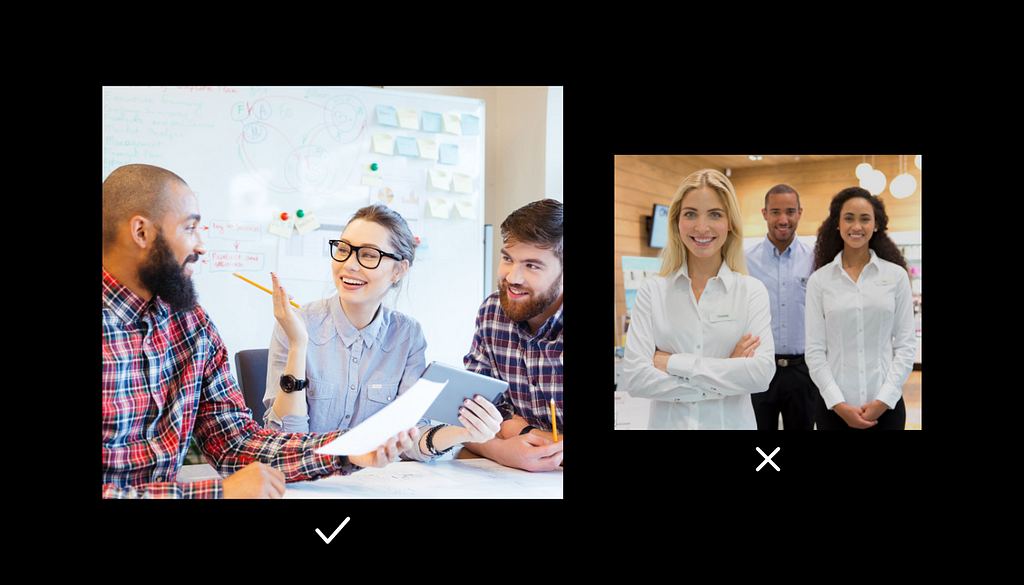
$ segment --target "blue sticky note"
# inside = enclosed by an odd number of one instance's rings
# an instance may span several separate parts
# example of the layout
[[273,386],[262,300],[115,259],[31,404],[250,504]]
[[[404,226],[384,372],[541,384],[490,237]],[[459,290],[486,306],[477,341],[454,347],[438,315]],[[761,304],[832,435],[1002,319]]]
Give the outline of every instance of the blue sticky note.
[[385,105],[378,105],[376,108],[378,124],[388,126],[398,126],[398,122],[397,113],[394,107]]
[[423,111],[423,130],[427,132],[441,132],[441,126],[442,122],[441,115],[437,113]]
[[453,144],[440,144],[440,163],[445,164],[454,165],[458,164],[458,146]]
[[463,114],[461,120],[462,135],[479,135],[479,118],[475,116],[467,114]]
[[413,137],[397,136],[396,141],[399,155],[410,156],[418,156],[418,150],[416,141]]

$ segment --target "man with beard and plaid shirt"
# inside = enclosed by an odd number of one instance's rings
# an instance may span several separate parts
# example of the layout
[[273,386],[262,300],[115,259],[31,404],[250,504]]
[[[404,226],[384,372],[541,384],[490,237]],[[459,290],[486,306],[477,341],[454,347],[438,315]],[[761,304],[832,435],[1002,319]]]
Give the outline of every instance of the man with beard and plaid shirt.
[[[465,443],[469,450],[505,465],[531,471],[557,470],[562,464],[562,203],[551,198],[529,204],[511,213],[501,225],[503,243],[501,263],[498,270],[498,290],[487,298],[478,312],[476,330],[470,351],[463,359],[467,370],[508,381],[509,388],[498,405],[505,419],[498,436],[484,443]],[[557,421],[552,420],[550,401],[555,403]],[[552,429],[557,424],[558,442],[552,442]]]
[[[262,429],[253,419],[229,370],[228,353],[212,321],[199,304],[191,280],[191,265],[206,251],[198,232],[200,216],[197,198],[181,178],[162,168],[146,165],[127,165],[114,170],[103,183],[103,498],[281,498],[287,483],[336,474],[348,475],[367,466],[383,467],[414,444],[419,433],[415,427],[399,434],[370,454],[345,457],[318,455],[315,450],[340,436],[340,431],[321,434],[283,433]],[[225,479],[180,483],[175,481],[193,434],[209,462]]]

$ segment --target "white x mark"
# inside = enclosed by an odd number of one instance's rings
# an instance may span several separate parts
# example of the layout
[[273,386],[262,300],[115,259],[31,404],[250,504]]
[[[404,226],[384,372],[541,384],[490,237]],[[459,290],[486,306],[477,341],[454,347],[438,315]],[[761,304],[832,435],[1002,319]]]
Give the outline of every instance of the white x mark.
[[770,456],[766,456],[760,448],[756,446],[756,450],[765,458],[763,462],[756,468],[756,471],[760,471],[760,470],[766,463],[770,463],[778,472],[781,469],[771,460],[774,456],[782,447],[777,447]]

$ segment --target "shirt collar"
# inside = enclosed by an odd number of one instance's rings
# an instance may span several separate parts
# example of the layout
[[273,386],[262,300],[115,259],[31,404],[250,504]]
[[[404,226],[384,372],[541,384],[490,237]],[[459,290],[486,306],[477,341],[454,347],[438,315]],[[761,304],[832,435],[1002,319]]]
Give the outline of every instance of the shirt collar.
[[[562,307],[560,306],[558,310],[542,324],[534,337],[543,338],[548,338],[552,339],[556,338],[562,327]],[[528,333],[528,322],[527,324],[526,330]]]
[[[727,291],[731,289],[732,285],[735,280],[735,273],[731,270],[723,258],[723,261],[718,272],[717,278],[721,281]],[[690,279],[687,272],[687,266],[685,262],[680,269],[676,273],[672,279],[673,283],[677,278],[681,276],[689,281]]]
[[[865,267],[872,265],[875,265],[876,270],[881,270],[881,265],[880,260],[873,249],[869,249],[870,259],[868,263]],[[831,264],[835,265],[834,271],[842,270],[842,249],[835,257]]]
[[123,321],[127,323],[133,323],[141,317],[145,312],[152,312],[159,318],[166,318],[169,314],[169,307],[155,294],[151,301],[147,302],[113,277],[104,267],[102,273],[103,303],[116,315]]
[[792,241],[785,251],[780,254],[775,246],[766,233],[765,240],[765,252],[769,258],[779,257],[788,253],[791,257],[793,253],[792,251],[797,240]]
[[338,297],[336,296],[328,300],[334,329],[347,347],[351,347],[352,343],[362,338],[367,347],[372,347],[375,339],[382,338],[386,333],[391,320],[391,310],[381,305],[372,321],[363,330],[359,330],[352,325],[345,314]]

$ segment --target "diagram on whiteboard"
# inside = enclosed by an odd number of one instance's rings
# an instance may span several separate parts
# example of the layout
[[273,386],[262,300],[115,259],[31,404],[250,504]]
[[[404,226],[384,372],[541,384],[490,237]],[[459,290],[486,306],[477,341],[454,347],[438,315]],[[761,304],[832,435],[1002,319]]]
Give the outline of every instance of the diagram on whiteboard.
[[240,123],[237,141],[239,158],[246,171],[265,188],[278,193],[329,194],[339,192],[357,171],[358,156],[363,150],[367,134],[367,109],[357,97],[343,94],[330,97],[315,97],[301,98],[283,95],[263,97],[253,102],[238,102],[232,105],[231,114],[233,120]]

